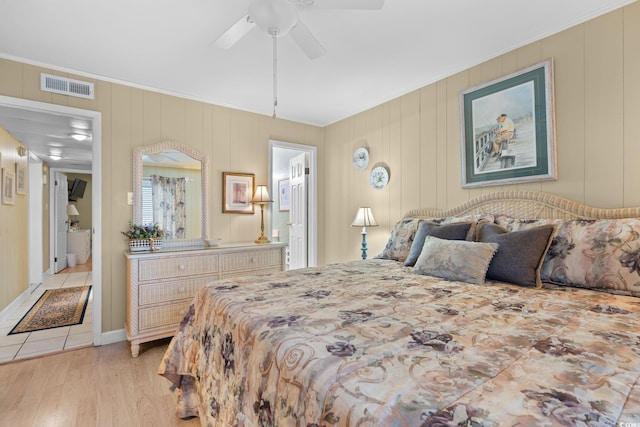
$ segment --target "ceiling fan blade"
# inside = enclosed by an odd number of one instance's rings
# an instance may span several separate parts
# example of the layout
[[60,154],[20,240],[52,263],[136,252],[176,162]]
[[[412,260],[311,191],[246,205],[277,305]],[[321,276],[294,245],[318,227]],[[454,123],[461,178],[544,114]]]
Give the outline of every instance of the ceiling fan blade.
[[213,42],[213,45],[219,48],[227,49],[231,47],[243,37],[252,29],[255,27],[255,22],[247,14],[230,27]]
[[303,7],[322,9],[353,9],[374,10],[381,9],[384,4],[384,0],[289,0],[290,2]]
[[310,31],[303,23],[302,21],[298,20],[297,24],[290,30],[289,34],[309,58],[312,60],[324,55],[326,51]]

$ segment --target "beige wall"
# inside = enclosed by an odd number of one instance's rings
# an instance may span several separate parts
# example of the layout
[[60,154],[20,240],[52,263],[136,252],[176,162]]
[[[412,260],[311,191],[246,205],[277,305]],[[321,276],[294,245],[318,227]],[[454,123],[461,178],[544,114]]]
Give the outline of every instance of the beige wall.
[[[259,227],[259,216],[221,214],[221,176],[223,171],[256,173],[256,184],[267,182],[267,139],[297,142],[319,147],[319,264],[359,258],[360,230],[350,226],[358,206],[371,205],[380,227],[368,229],[369,256],[380,252],[393,226],[406,210],[417,207],[453,207],[476,196],[504,188],[544,190],[600,207],[640,206],[640,169],[635,164],[640,155],[640,136],[637,125],[640,112],[640,2],[496,58],[323,129],[96,80],[96,99],[92,101],[41,92],[39,88],[39,72],[61,73],[0,58],[0,94],[102,112],[103,331],[122,329],[125,316],[125,242],[120,234],[131,217],[131,209],[126,203],[126,193],[131,190],[131,148],[166,140],[177,140],[209,155],[211,162],[210,234],[228,241],[252,241]],[[467,190],[461,188],[458,97],[460,91],[549,58],[555,59],[558,181]],[[390,166],[391,179],[388,187],[378,192],[368,186],[368,171],[356,171],[351,162],[353,152],[360,146],[369,146],[372,166],[382,161]],[[1,265],[3,269],[22,264],[5,262],[7,222],[2,220]],[[12,231],[10,238],[20,240],[21,233]]]
[[[325,188],[332,189],[325,200],[325,262],[359,258],[360,230],[349,228],[358,206],[371,206],[380,227],[368,229],[369,256],[374,255],[382,250],[392,228],[407,210],[418,207],[451,208],[479,195],[504,189],[543,190],[599,207],[624,207],[640,205],[640,133],[638,125],[640,118],[640,2],[631,5],[516,50],[325,128],[325,168],[323,173]],[[555,65],[556,128],[558,180],[478,189],[461,189],[460,172],[459,92],[539,62],[552,57]],[[382,162],[389,165],[391,178],[388,188],[374,191],[368,184],[369,169],[360,172],[351,165],[352,153],[361,145],[370,148],[370,165]]]
[[[28,266],[27,262],[28,250],[28,241],[26,232],[28,223],[28,208],[27,195],[14,194],[15,205],[0,204],[0,310],[10,303],[28,287]],[[17,164],[24,166],[26,171],[28,158],[19,156],[17,148],[21,145],[4,129],[0,128],[0,165],[2,169],[10,170],[15,173]]]
[[[222,214],[222,171],[255,173],[257,184],[267,182],[268,164],[268,140],[273,139],[322,147],[323,132],[321,128],[239,111],[80,76],[68,75],[56,71],[0,58],[0,95],[26,99],[98,111],[102,113],[102,262],[103,266],[102,283],[102,331],[120,330],[124,326],[126,303],[125,283],[126,275],[124,252],[127,244],[120,232],[126,228],[131,216],[131,207],[127,205],[127,192],[132,191],[132,148],[173,139],[208,155],[211,161],[210,174],[210,234],[226,241],[253,241],[260,228],[260,215]],[[26,245],[26,223],[19,222],[19,228],[3,220],[0,265],[10,271],[10,275],[26,285],[27,270],[25,261],[18,262],[18,251],[8,249],[11,244]],[[43,72],[95,82],[95,100],[88,100],[40,91],[40,76]],[[319,218],[319,234],[323,233],[322,217]],[[322,182],[318,190],[322,201]],[[18,264],[20,272],[13,271]],[[319,165],[324,160],[320,154]],[[320,249],[323,240],[319,238]]]

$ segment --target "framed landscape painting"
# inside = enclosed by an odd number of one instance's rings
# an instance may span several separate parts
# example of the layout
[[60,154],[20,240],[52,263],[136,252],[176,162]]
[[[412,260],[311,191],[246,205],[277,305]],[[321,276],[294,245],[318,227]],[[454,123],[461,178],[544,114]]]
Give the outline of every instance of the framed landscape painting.
[[508,75],[460,92],[461,154],[462,187],[465,188],[557,179],[554,116],[553,76],[551,59]]

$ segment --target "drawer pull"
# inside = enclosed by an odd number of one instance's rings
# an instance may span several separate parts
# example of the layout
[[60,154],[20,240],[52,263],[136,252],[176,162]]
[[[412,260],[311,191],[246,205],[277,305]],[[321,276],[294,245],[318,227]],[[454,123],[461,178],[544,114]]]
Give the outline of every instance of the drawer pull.
[[180,264],[178,267],[179,270],[181,271],[185,270],[185,266],[184,264]]
[[178,292],[183,293],[186,291],[186,290],[185,286],[181,286],[178,288]]
[[251,263],[255,263],[256,261],[255,257],[252,257],[250,260]]

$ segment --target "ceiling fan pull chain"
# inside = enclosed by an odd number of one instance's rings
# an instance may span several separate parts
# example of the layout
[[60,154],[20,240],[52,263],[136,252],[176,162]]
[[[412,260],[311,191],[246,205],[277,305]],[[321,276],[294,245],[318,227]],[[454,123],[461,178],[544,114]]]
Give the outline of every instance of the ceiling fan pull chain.
[[277,34],[277,30],[273,30],[272,34],[273,42],[273,113],[272,118],[276,119],[277,95]]

